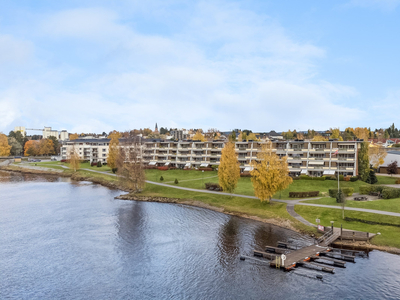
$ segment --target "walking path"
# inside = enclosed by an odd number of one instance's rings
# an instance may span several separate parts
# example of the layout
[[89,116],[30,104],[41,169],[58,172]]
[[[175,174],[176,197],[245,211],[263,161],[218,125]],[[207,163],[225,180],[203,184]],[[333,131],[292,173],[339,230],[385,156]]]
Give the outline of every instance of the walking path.
[[[335,209],[342,209],[342,206],[334,206],[319,204],[305,203],[301,202],[310,199],[287,200],[272,199],[270,200],[274,202],[286,203],[288,213],[299,221],[306,225],[315,227],[315,225],[307,221],[294,211],[294,205],[301,205],[317,207]],[[223,195],[237,197],[253,199],[259,199],[254,196],[237,194],[233,194],[222,192],[206,190],[202,190],[184,187],[162,183],[150,181],[146,180],[146,183],[152,184],[165,187],[177,189],[194,192],[213,194]],[[363,212],[372,213],[391,216],[400,217],[400,213],[360,208],[350,207],[346,207],[343,209],[350,211],[356,211]],[[83,170],[103,174],[111,176],[116,176],[116,174],[109,173],[107,172],[88,169],[81,169]],[[49,168],[33,166],[28,166],[24,165],[23,167],[27,167],[33,169],[44,170]],[[60,170],[54,169],[60,171]]]

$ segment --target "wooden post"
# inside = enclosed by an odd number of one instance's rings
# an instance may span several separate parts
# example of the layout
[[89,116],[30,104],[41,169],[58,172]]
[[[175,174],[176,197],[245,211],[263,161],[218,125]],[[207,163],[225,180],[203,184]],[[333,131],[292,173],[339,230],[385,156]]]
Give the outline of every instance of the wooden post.
[[341,223],[341,227],[340,238],[341,242],[342,240],[342,228],[343,230],[342,225]]
[[369,244],[369,232],[367,232],[367,241]]
[[353,242],[355,242],[355,232],[353,230]]

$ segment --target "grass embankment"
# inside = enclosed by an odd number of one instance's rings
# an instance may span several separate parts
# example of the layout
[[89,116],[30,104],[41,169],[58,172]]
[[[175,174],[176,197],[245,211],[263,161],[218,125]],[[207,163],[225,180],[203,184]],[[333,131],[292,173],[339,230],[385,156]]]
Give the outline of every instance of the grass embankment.
[[[225,212],[243,216],[255,216],[263,220],[276,219],[277,222],[271,222],[273,223],[285,227],[297,229],[303,232],[314,232],[314,229],[307,226],[299,222],[288,214],[285,203],[263,203],[259,200],[239,197],[232,197],[223,195],[202,193],[188,191],[159,186],[150,184],[146,184],[144,191],[139,194],[139,196],[158,197],[165,197],[177,199],[181,199],[183,203],[188,200],[198,201],[217,208],[222,208]],[[288,219],[290,223],[287,222]]]
[[[374,237],[371,241],[372,244],[380,246],[396,247],[400,249],[400,227],[381,225],[372,225],[361,222],[346,221],[342,219],[342,211],[339,209],[331,209],[307,206],[295,205],[295,211],[308,221],[316,225],[315,219],[320,219],[321,225],[330,226],[330,221],[335,221],[334,226],[339,228],[341,223],[345,229],[375,233],[380,232],[381,234]],[[345,211],[345,217],[360,219],[368,221],[387,223],[398,225],[400,225],[400,218],[390,216],[368,213],[352,211]]]
[[[29,165],[49,168],[56,169],[66,170],[65,166],[66,167],[69,168],[69,163],[64,163],[56,161],[51,161],[49,162],[35,162],[29,163]],[[81,163],[80,166],[81,169],[88,169],[96,171],[109,172],[111,173],[111,168],[106,165],[101,166],[103,167],[92,166],[88,163]]]
[[[359,201],[347,200],[345,206],[350,207],[370,209],[386,211],[400,213],[400,198],[396,198],[394,199],[385,199],[369,201]],[[312,200],[307,200],[303,202],[310,203],[328,205],[341,206],[341,204],[336,202],[336,198],[324,197],[324,198]]]

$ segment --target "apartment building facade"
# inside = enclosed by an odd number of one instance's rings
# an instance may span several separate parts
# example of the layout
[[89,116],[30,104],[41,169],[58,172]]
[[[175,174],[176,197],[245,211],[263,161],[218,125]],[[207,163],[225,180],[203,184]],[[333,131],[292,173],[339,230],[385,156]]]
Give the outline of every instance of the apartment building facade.
[[[360,142],[356,141],[324,141],[320,142],[298,140],[300,141],[272,141],[272,149],[280,157],[286,156],[291,175],[296,176],[303,174],[313,176],[334,175],[338,173],[347,176],[357,176],[357,161]],[[205,142],[195,141],[142,140],[136,146],[140,157],[145,165],[156,166],[168,166],[180,168],[194,168],[219,165],[222,151],[226,141],[209,141]],[[109,139],[94,139],[92,140],[77,140],[67,142],[61,149],[62,159],[67,159],[67,154],[74,145],[81,158],[93,162],[106,162],[108,151]],[[242,172],[251,171],[251,162],[257,159],[257,155],[265,142],[248,141],[235,143],[235,148]]]

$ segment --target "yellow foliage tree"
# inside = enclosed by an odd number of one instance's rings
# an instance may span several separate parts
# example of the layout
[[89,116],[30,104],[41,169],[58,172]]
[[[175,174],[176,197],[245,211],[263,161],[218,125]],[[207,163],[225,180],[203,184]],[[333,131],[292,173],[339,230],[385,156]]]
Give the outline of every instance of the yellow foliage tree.
[[224,147],[221,152],[221,160],[218,169],[219,184],[224,191],[231,193],[235,190],[238,181],[240,177],[240,168],[238,160],[235,151],[235,144],[232,142],[228,142]]
[[332,133],[330,137],[332,139],[338,139],[339,141],[343,141],[343,139],[341,135],[339,134],[341,133],[339,128],[333,128],[333,129],[331,128],[330,130]]
[[6,135],[4,134],[0,134],[0,156],[8,156],[10,155],[10,151],[12,147],[8,143],[8,139]]
[[370,161],[371,165],[372,163],[373,168],[377,168],[384,163],[384,160],[387,155],[387,153],[383,146],[378,146],[370,145],[368,152]]
[[206,141],[206,139],[202,133],[200,131],[199,129],[193,137],[193,140],[200,140],[202,142]]
[[320,135],[315,135],[312,140],[313,141],[326,141],[329,139]]
[[107,159],[107,164],[112,170],[114,174],[116,172],[118,156],[119,156],[119,148],[118,150],[119,143],[120,133],[114,130],[109,136],[111,139],[109,143],[109,149]]
[[255,193],[255,196],[262,201],[270,202],[270,200],[275,193],[286,188],[292,181],[292,179],[289,175],[289,171],[286,157],[279,158],[272,150],[272,142],[262,145],[262,150],[258,154],[257,161],[252,161],[251,165],[253,169],[251,172],[251,179]]
[[41,139],[38,146],[39,150],[39,155],[47,155],[54,154],[54,144],[52,140],[50,139]]
[[249,133],[248,137],[247,135],[247,140],[259,141],[259,140],[254,133],[250,132],[252,133]]
[[78,153],[75,148],[75,145],[73,145],[72,149],[68,156],[69,161],[70,163],[69,167],[75,172],[80,169],[80,157]]
[[354,133],[357,138],[359,139],[363,139],[364,141],[368,141],[369,136],[369,132],[370,132],[368,128],[362,128],[358,127],[354,129]]
[[39,153],[38,149],[39,149],[38,145],[38,141],[34,140],[30,140],[26,142],[24,148],[24,156],[32,156],[39,155]]
[[70,134],[69,137],[70,140],[75,140],[79,138],[77,137],[79,137],[77,133],[73,134]]

